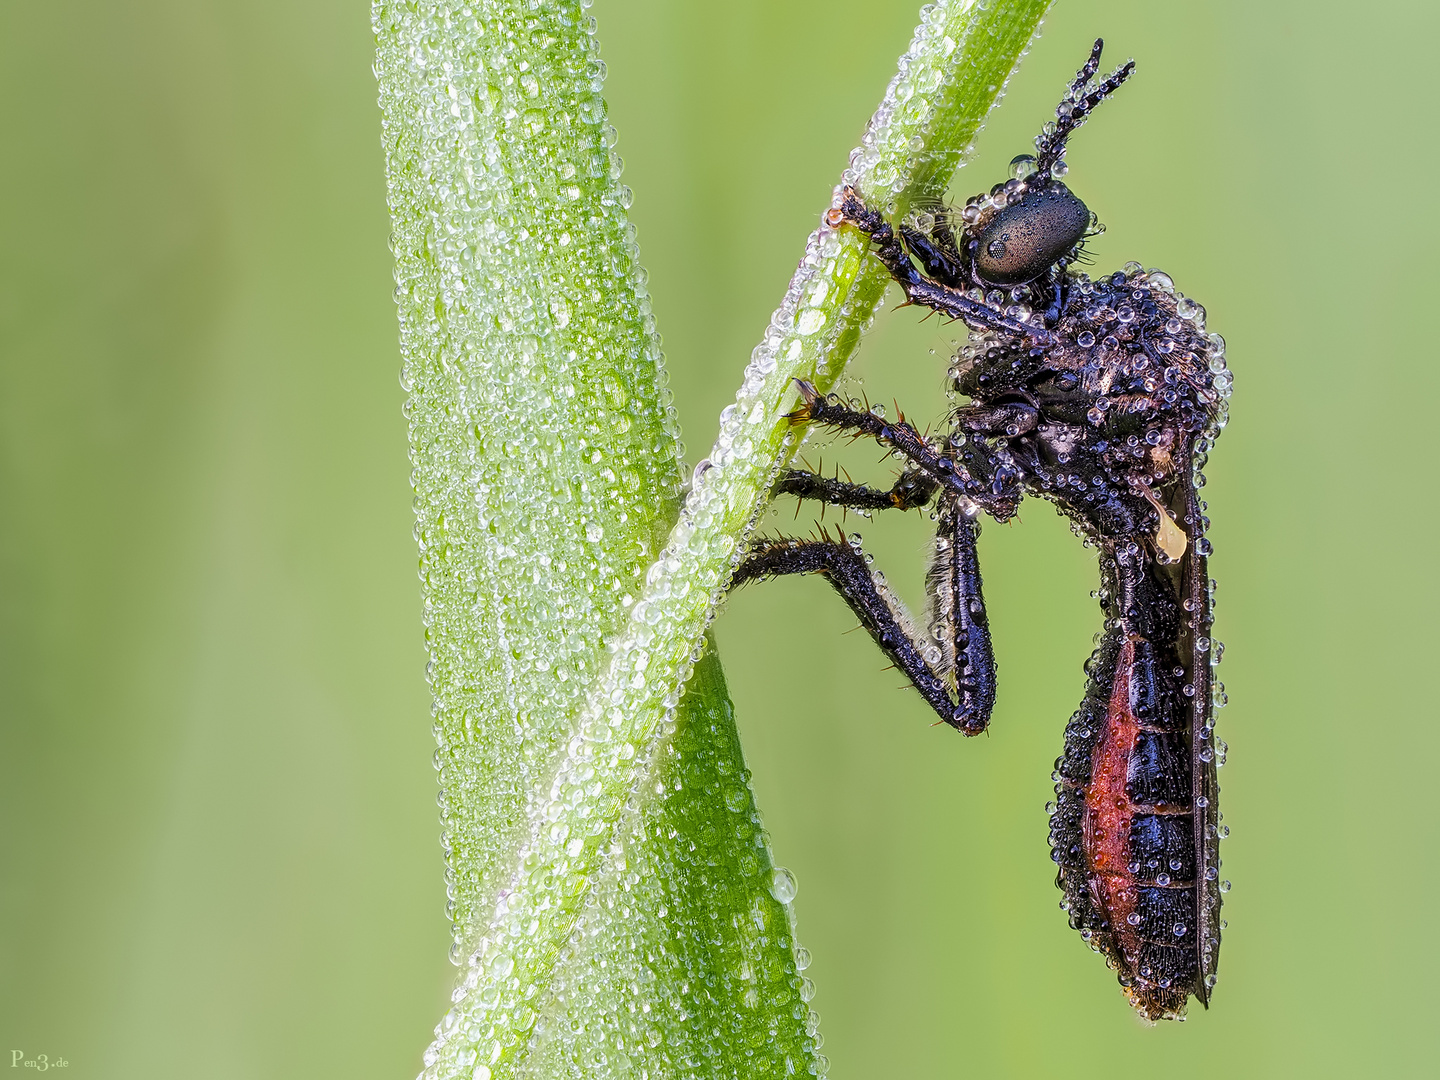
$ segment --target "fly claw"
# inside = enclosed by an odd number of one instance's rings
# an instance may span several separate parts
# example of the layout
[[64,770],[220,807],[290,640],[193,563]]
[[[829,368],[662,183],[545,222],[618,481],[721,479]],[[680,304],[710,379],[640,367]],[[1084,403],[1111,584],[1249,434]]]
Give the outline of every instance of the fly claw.
[[776,491],[856,510],[928,509],[937,527],[927,579],[929,611],[923,627],[907,613],[853,538],[761,539],[739,565],[732,584],[793,573],[820,573],[840,592],[866,629],[945,723],[970,736],[987,729],[997,682],[976,548],[980,512],[1007,522],[1027,495],[1051,500],[1099,557],[1103,632],[1087,665],[1086,696],[1066,727],[1049,821],[1051,851],[1070,924],[1106,958],[1135,1008],[1149,1021],[1182,1018],[1191,996],[1207,1006],[1215,978],[1221,922],[1213,708],[1223,694],[1210,671],[1220,649],[1210,636],[1212,597],[1200,470],[1224,423],[1231,385],[1222,337],[1206,331],[1204,308],[1179,294],[1168,274],[1133,263],[1094,279],[1079,271],[1085,239],[1102,231],[1095,214],[1064,183],[1068,139],[1133,72],[1133,61],[1097,80],[1103,42],[1098,41],[1034,146],[1012,162],[1012,177],[954,210],[926,207],[894,226],[847,186],[824,218],[829,228],[858,228],[913,305],[965,322],[970,338],[950,363],[950,386],[970,402],[952,411],[939,435],[921,434],[896,407],[895,421],[799,382],[794,421],[877,441],[905,465],[888,491],[792,469],[781,475]]

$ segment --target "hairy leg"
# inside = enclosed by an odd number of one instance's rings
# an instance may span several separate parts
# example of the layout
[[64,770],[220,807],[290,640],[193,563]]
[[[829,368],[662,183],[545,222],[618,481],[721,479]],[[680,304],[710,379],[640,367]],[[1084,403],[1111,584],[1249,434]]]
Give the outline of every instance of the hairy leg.
[[775,494],[790,494],[802,499],[819,501],[825,504],[866,511],[893,509],[906,510],[926,506],[939,488],[939,483],[923,471],[912,468],[904,472],[887,491],[801,470],[787,469],[775,486]]
[[931,632],[946,645],[955,682],[958,710],[965,731],[978,732],[987,726],[996,695],[996,670],[984,601],[976,541],[980,528],[960,500],[946,499],[940,510],[934,552],[926,584],[931,596]]
[[871,569],[857,543],[833,538],[811,539],[766,538],[758,542],[737,569],[729,587],[734,588],[751,581],[799,573],[819,573],[838,591],[880,648],[907,677],[943,722],[970,736],[986,729],[995,699],[995,669],[975,547],[978,528],[959,500],[948,500],[943,508],[927,583],[931,596],[931,638],[919,630],[900,602]]
[[832,212],[834,225],[847,220],[869,235],[877,243],[876,254],[905,292],[910,301],[963,321],[972,328],[1001,330],[1027,337],[1040,344],[1049,344],[1055,339],[1050,331],[1021,322],[967,296],[962,288],[928,277],[914,265],[902,240],[880,214],[867,208],[853,189],[845,188],[841,210]]
[[796,380],[805,404],[791,416],[798,422],[811,422],[856,435],[868,435],[903,456],[913,468],[932,478],[940,489],[953,496],[971,501],[999,520],[1006,520],[1013,516],[1022,496],[1023,473],[1004,453],[993,450],[983,439],[968,439],[958,446],[951,444],[937,449],[912,426],[903,420],[893,422],[869,412],[852,408],[833,395],[822,397],[811,384]]
[[750,581],[798,573],[818,573],[825,577],[847,602],[874,641],[901,671],[905,674],[942,721],[969,735],[984,728],[970,729],[944,677],[937,671],[944,657],[937,643],[925,641],[897,599],[878,583],[858,545],[831,538],[804,540],[776,538],[761,540],[736,570],[729,587],[734,588]]

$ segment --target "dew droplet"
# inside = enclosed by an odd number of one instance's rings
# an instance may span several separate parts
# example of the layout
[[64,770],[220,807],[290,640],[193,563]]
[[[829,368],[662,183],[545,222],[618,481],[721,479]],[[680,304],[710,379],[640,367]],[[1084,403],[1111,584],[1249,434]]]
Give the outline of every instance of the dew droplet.
[[770,892],[779,903],[786,904],[791,903],[797,894],[798,886],[794,875],[786,868],[777,866],[773,868],[771,875]]

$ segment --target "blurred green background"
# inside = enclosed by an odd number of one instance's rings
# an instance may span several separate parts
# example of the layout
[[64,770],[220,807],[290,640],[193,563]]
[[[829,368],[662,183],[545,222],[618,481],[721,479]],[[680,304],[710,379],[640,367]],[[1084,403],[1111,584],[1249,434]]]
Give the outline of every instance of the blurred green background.
[[[69,1059],[75,1077],[412,1076],[451,981],[421,639],[368,10],[362,2],[7,3],[0,11],[0,513],[0,1068],[13,1048]],[[1435,347],[1437,8],[1432,4],[1059,2],[956,191],[986,189],[1025,150],[1096,33],[1140,71],[1074,142],[1070,183],[1110,228],[1094,247],[1099,271],[1132,258],[1168,270],[1227,338],[1238,387],[1230,425],[1208,469],[1231,761],[1223,773],[1229,923],[1214,1008],[1177,1027],[1140,1028],[1104,966],[1064,923],[1045,842],[1049,774],[1097,626],[1093,558],[1042,503],[981,540],[1003,684],[991,734],[967,742],[930,719],[821,582],[786,581],[736,595],[717,632],[777,859],[794,869],[833,1076],[1435,1076],[1437,913],[1434,501]],[[612,112],[691,460],[703,455],[748,356],[915,21],[915,5],[806,0],[698,5],[602,0],[597,6]],[[904,310],[880,315],[856,366],[856,387],[921,419],[942,409],[941,374],[956,331]],[[918,601],[926,523],[918,518],[857,526],[893,581]],[[871,446],[842,454],[854,474],[889,476]]]

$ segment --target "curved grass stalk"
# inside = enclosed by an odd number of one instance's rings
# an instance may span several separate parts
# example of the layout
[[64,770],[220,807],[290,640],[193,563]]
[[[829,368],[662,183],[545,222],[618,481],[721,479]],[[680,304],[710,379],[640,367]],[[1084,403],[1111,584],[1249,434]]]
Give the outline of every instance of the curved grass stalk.
[[[787,421],[797,377],[832,386],[880,301],[886,282],[854,230],[818,229],[751,362],[709,457],[676,516],[680,453],[658,346],[606,116],[592,23],[574,0],[401,1],[374,7],[407,402],[456,955],[470,960],[426,1058],[426,1076],[773,1074],[823,1072],[788,906],[794,890],[771,864],[713,655],[682,700],[720,591],[775,473],[793,452]],[[956,0],[929,7],[844,177],[873,204],[896,206],[942,190],[1041,18],[1049,0]]]

